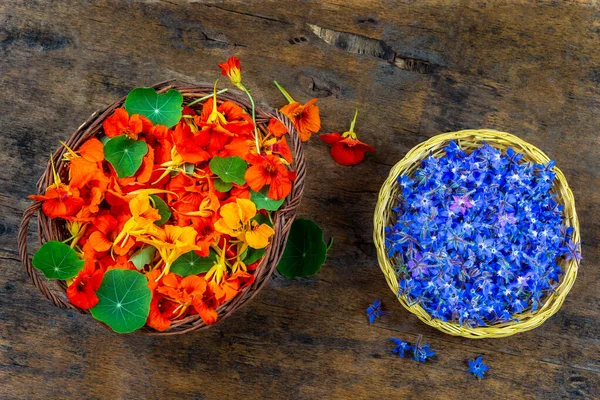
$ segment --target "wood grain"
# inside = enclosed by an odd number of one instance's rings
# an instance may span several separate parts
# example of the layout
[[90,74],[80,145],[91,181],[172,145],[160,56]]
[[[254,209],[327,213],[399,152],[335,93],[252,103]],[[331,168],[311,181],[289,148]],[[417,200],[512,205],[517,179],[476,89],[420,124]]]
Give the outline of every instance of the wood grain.
[[[86,398],[93,399],[229,398],[318,399],[430,399],[495,398],[535,399],[598,398],[600,381],[600,253],[599,249],[600,121],[600,8],[595,2],[463,1],[384,1],[366,0],[185,2],[181,1],[6,1],[0,7],[0,165],[0,398],[12,399]],[[362,164],[351,168],[334,165],[325,146],[316,139],[306,145],[309,170],[301,214],[318,222],[335,241],[325,268],[314,278],[289,280],[276,276],[252,303],[220,325],[201,333],[169,338],[112,335],[89,318],[53,307],[34,289],[18,261],[15,238],[18,222],[52,149],[94,111],[126,94],[131,88],[173,78],[196,82],[211,82],[220,75],[215,65],[234,53],[242,59],[244,80],[262,105],[281,106],[284,100],[271,83],[275,78],[299,100],[319,97],[324,132],[346,130],[356,106],[360,109],[356,132],[378,150]],[[506,339],[476,341],[447,336],[420,323],[396,302],[378,267],[371,236],[375,197],[391,166],[413,146],[437,133],[481,126],[511,132],[536,145],[557,161],[574,191],[582,227],[584,261],[577,281],[560,312],[538,329]],[[437,359],[424,365],[393,357],[389,336],[412,341],[421,333],[439,353]],[[466,360],[482,354],[491,368],[489,377],[480,382],[466,374]],[[369,327],[363,309],[378,296],[392,313]]]

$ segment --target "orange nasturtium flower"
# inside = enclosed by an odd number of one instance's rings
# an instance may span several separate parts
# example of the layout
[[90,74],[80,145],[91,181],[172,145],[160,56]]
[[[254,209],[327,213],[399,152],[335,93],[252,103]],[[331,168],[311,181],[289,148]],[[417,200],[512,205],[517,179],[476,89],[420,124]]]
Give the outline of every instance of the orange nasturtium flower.
[[251,200],[238,198],[235,203],[229,203],[222,206],[220,210],[221,219],[215,221],[215,229],[220,232],[236,238],[254,249],[261,249],[268,245],[270,237],[274,235],[274,231],[268,224],[260,224],[252,219],[256,214],[256,206]]
[[275,81],[275,84],[288,101],[289,104],[281,108],[281,112],[291,119],[299,134],[302,142],[309,140],[311,136],[319,131],[321,127],[319,112],[319,107],[315,104],[318,99],[314,98],[310,100],[304,105],[296,101],[290,96],[288,92]]
[[62,183],[60,178],[55,169],[54,164],[51,158],[54,179],[54,183],[47,187],[44,195],[31,195],[28,197],[34,200],[43,201],[42,208],[43,212],[50,218],[62,217],[63,218],[73,216],[81,209],[85,202],[80,196],[80,191],[76,188],[72,188],[68,185]]
[[324,134],[320,136],[321,140],[326,143],[331,145],[330,153],[333,159],[338,163],[342,165],[348,166],[357,164],[363,161],[366,152],[374,152],[376,149],[358,140],[354,128],[358,112],[357,109],[349,130],[341,135],[338,133]]
[[250,188],[254,191],[260,191],[265,185],[269,185],[268,196],[272,199],[277,200],[285,198],[291,192],[292,182],[296,176],[294,171],[289,171],[282,162],[281,158],[273,154],[264,156],[254,155],[247,158],[251,165],[245,173],[245,178]]
[[238,87],[243,90],[244,90],[241,85],[241,69],[240,62],[239,58],[233,56],[228,59],[227,62],[219,64],[219,68],[221,68],[223,76],[227,76],[230,80],[232,84]]
[[130,138],[137,141],[138,134],[144,131],[144,126],[150,127],[152,124],[146,117],[136,114],[129,116],[128,112],[123,108],[119,108],[114,111],[114,113],[105,119],[103,123],[103,128],[106,135],[111,138],[120,135],[125,134]]

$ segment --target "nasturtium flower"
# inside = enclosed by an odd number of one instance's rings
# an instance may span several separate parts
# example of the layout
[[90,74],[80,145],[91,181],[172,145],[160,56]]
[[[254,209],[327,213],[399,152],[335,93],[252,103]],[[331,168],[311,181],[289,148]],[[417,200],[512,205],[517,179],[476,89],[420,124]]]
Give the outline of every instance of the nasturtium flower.
[[363,161],[366,152],[375,152],[374,148],[358,140],[356,133],[354,131],[354,127],[358,112],[357,110],[351,123],[350,129],[341,135],[335,132],[330,134],[324,134],[320,135],[321,140],[326,143],[331,145],[330,153],[332,157],[337,163],[345,166],[349,166],[357,164]]
[[228,235],[248,244],[251,248],[258,249],[265,248],[274,232],[273,228],[266,224],[261,224],[253,219],[257,212],[255,204],[251,200],[238,198],[235,203],[230,203],[223,205],[220,209],[221,219],[215,222],[215,229],[220,232]]
[[287,100],[288,100],[289,104],[281,108],[281,112],[287,116],[293,122],[302,142],[309,140],[311,136],[319,131],[321,127],[319,112],[319,108],[315,103],[319,100],[315,98],[310,100],[304,105],[294,100],[285,89],[275,82],[276,85]]
[[249,159],[250,166],[245,174],[245,178],[250,188],[256,192],[260,191],[264,186],[269,185],[268,197],[274,200],[279,200],[284,198],[291,192],[292,184],[296,177],[295,172],[287,169],[280,157],[272,154],[267,156],[252,155]]
[[138,237],[138,240],[155,247],[160,255],[165,265],[163,270],[163,274],[168,274],[172,263],[183,254],[192,251],[198,251],[202,249],[196,243],[197,232],[194,228],[190,226],[183,227],[166,224],[161,228],[151,230],[149,234],[143,234]]
[[95,306],[99,300],[95,292],[100,287],[104,274],[102,270],[96,268],[95,261],[89,260],[85,262],[84,267],[69,286],[66,292],[68,298],[71,303],[79,308],[87,310]]
[[137,140],[138,136],[144,129],[144,125],[151,126],[152,124],[147,118],[138,114],[129,115],[127,111],[123,108],[117,108],[112,115],[111,115],[104,120],[103,125],[104,133],[110,138],[118,136],[123,134],[127,135],[130,139]]
[[240,87],[242,78],[241,75],[241,69],[240,62],[239,58],[232,56],[224,63],[218,65],[221,70],[223,76],[227,76],[233,85]]

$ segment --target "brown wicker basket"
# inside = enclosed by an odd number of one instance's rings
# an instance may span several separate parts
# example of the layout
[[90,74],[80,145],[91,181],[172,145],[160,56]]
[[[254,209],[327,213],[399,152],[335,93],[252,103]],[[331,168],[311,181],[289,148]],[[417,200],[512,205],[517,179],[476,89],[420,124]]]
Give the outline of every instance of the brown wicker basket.
[[[283,253],[289,232],[302,196],[306,171],[304,156],[300,138],[291,121],[276,110],[266,111],[257,107],[256,112],[256,124],[265,128],[270,118],[276,118],[286,126],[290,134],[290,145],[293,155],[293,167],[298,173],[291,192],[280,209],[273,216],[275,233],[260,264],[255,271],[255,281],[245,288],[234,298],[217,308],[218,322],[228,317],[254,297],[265,284],[275,269]],[[41,202],[37,201],[25,210],[18,234],[19,255],[28,274],[37,288],[58,307],[76,310],[85,314],[90,314],[88,310],[83,310],[71,304],[66,297],[66,285],[64,281],[56,281],[50,282],[33,267],[28,251],[27,238],[31,218],[37,213],[38,233],[40,245],[50,240],[63,240],[68,237],[64,222],[48,218],[41,210]],[[96,112],[76,130],[66,142],[70,148],[77,149],[90,137],[98,135],[102,130],[102,122],[117,108],[123,105],[125,97],[103,109]],[[152,86],[157,92],[162,93],[174,88],[183,94],[184,104],[198,98],[213,94],[213,85],[193,85],[172,80],[160,83]],[[177,335],[209,327],[195,314],[174,322],[165,332],[158,332],[146,326],[136,332],[148,335]],[[67,149],[62,146],[53,153],[53,160],[61,177],[66,178],[67,168],[62,158]],[[219,103],[225,100],[234,101],[247,111],[251,109],[245,97],[227,91],[219,96]],[[53,181],[50,162],[37,183],[37,192],[42,194]],[[202,106],[197,103],[193,108]]]

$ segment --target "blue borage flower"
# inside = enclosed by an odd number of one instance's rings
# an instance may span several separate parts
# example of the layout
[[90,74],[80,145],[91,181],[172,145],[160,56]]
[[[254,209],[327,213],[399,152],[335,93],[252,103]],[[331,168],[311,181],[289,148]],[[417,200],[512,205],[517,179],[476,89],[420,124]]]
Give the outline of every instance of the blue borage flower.
[[487,144],[467,155],[455,142],[450,142],[445,149],[446,156],[437,158],[430,154],[411,176],[403,175],[397,179],[402,191],[393,210],[397,216],[394,224],[386,229],[386,244],[389,256],[397,261],[396,271],[399,283],[399,295],[405,295],[410,303],[418,303],[433,317],[471,327],[490,325],[516,319],[515,315],[526,310],[536,311],[557,285],[562,271],[556,262],[561,258],[580,260],[580,243],[573,243],[571,239],[572,229],[563,224],[562,206],[558,204],[550,190],[554,181],[553,160],[544,165],[522,162],[523,155],[508,148],[505,155]]
[[399,358],[403,358],[407,355],[406,352],[411,352],[413,359],[420,362],[425,362],[431,357],[435,355],[435,351],[431,350],[428,343],[422,344],[422,335],[419,335],[416,343],[413,347],[409,343],[396,338],[390,338],[396,345],[392,351],[394,354],[398,354]]
[[472,374],[478,378],[478,379],[482,379],[484,376],[485,372],[489,370],[489,368],[487,365],[483,364],[482,357],[481,355],[474,360],[468,360],[469,368],[468,373]]
[[394,354],[398,354],[399,357],[402,358],[405,356],[405,352],[410,351],[414,348],[406,342],[396,338],[390,338],[396,345],[396,347],[392,350]]
[[375,318],[382,317],[380,316],[384,315],[388,313],[382,309],[382,303],[380,299],[376,299],[366,310],[367,315],[370,325],[374,322]]

